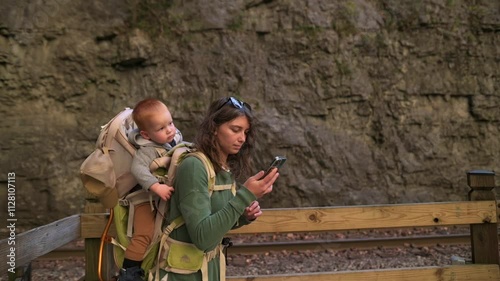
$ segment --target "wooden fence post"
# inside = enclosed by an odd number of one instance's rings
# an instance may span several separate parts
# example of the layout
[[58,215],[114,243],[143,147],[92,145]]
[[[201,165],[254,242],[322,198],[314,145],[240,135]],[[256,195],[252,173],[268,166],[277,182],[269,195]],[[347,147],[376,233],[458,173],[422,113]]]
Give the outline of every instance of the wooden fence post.
[[31,261],[28,265],[24,266],[18,267],[15,269],[15,273],[8,273],[8,280],[11,281],[31,281],[31,271],[32,273],[31,265]]
[[[497,227],[497,223],[487,223],[490,222],[485,220],[483,224],[470,224],[471,236],[472,258],[472,262],[476,264],[499,264],[499,253]],[[468,184],[471,189],[468,195],[470,201],[497,200],[493,190],[495,187],[495,174],[493,171],[481,170],[475,170],[467,172],[467,178]]]
[[[85,238],[85,259],[86,263],[85,270],[85,281],[99,281],[98,268],[98,262],[101,239],[100,238]],[[101,268],[104,281],[111,281],[114,276],[116,271],[116,267],[114,263],[113,252],[113,246],[109,243],[105,243],[103,253],[103,263]],[[86,198],[85,213],[105,213],[109,211],[98,201],[96,197],[86,191]]]

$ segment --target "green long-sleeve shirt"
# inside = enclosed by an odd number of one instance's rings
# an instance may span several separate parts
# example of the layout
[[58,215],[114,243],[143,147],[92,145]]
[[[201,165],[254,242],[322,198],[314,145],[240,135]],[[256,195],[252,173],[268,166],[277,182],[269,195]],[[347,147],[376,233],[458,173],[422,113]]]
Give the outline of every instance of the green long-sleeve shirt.
[[[174,193],[170,203],[169,222],[181,215],[184,217],[185,224],[172,232],[170,236],[177,240],[194,244],[200,249],[207,252],[215,248],[230,229],[249,223],[243,215],[244,211],[256,198],[247,188],[239,184],[235,196],[230,190],[216,191],[210,197],[208,189],[207,171],[201,161],[195,157],[188,157],[178,166],[174,186]],[[201,271],[196,272],[198,273],[185,275],[169,273],[168,281],[202,281]],[[209,261],[208,267],[209,281],[219,281],[219,257]],[[231,184],[233,180],[229,172],[221,171],[216,176],[216,185]]]

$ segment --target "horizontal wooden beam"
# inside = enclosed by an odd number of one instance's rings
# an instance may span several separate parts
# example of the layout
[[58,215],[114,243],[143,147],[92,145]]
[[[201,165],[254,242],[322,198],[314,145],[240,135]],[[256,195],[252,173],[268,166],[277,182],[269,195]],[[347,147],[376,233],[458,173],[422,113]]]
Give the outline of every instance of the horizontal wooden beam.
[[[251,224],[231,231],[232,234],[271,233],[304,232],[330,231],[383,228],[414,227],[477,224],[486,223],[497,223],[496,201],[464,201],[462,202],[428,203],[383,205],[306,208],[264,209],[263,215]],[[82,225],[81,230],[81,238],[97,238],[101,236],[109,215],[108,213],[100,213],[96,214],[81,214]],[[110,227],[110,235],[114,234],[114,227]]]
[[228,281],[308,281],[312,280],[317,281],[357,281],[361,280],[380,281],[408,281],[412,280],[425,281],[469,281],[473,280],[490,281],[496,281],[500,280],[499,265],[486,265],[472,264],[470,265],[458,265],[443,267],[423,267],[396,269],[386,269],[376,270],[354,271],[331,272],[319,273],[294,274],[280,275],[247,276],[239,277],[227,277]]
[[306,232],[385,228],[414,227],[458,225],[489,223],[497,223],[496,201],[465,201],[461,202],[429,203],[359,206],[326,207],[322,208],[268,209],[263,210],[263,215],[252,224],[231,231],[231,233],[238,234],[263,233],[290,232]]
[[[0,252],[2,255],[0,258],[0,272],[6,272],[11,266],[11,258],[15,263],[15,267],[19,267],[27,264],[33,260],[54,250],[80,237],[80,215],[73,215],[40,227],[32,229],[26,232],[9,237],[0,241]],[[12,250],[14,250],[14,256],[10,257]]]

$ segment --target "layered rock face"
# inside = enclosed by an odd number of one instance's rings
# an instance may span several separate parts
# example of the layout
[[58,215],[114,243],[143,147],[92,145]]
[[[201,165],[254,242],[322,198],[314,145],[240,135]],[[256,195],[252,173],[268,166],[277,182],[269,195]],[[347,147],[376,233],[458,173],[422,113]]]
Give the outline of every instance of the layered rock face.
[[[122,109],[150,96],[164,100],[170,108],[177,126],[188,141],[194,137],[196,128],[210,101],[222,96],[235,96],[250,104],[259,120],[259,137],[255,160],[256,170],[265,168],[275,154],[289,158],[271,194],[260,201],[264,207],[299,207],[467,200],[466,171],[479,169],[496,170],[500,163],[499,137],[500,125],[500,1],[323,0],[229,0],[203,1],[159,0],[103,1],[63,0],[31,1],[4,0],[0,9],[0,94],[2,156],[0,165],[5,186],[8,172],[16,173],[16,213],[20,226],[32,227],[83,211],[85,193],[79,178],[79,166],[92,150],[101,126]],[[1,200],[6,200],[6,189],[2,189]]]

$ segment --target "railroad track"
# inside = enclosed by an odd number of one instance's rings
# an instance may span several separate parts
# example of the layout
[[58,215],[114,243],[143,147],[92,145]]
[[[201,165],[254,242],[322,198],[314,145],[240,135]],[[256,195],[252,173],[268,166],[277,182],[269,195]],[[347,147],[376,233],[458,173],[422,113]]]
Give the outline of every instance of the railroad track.
[[449,235],[435,235],[408,237],[371,238],[348,239],[334,240],[321,240],[278,242],[247,243],[235,244],[227,250],[228,254],[258,254],[273,251],[306,251],[325,250],[329,249],[336,250],[354,249],[386,248],[399,247],[407,245],[412,245],[418,247],[429,246],[438,244],[443,245],[470,244],[470,235],[451,234]]
[[[281,242],[268,242],[234,243],[227,251],[228,254],[260,254],[272,251],[313,251],[331,249],[335,250],[356,249],[385,248],[402,247],[410,245],[418,247],[437,245],[447,245],[470,244],[470,236],[466,234],[448,234],[446,235],[425,235],[401,237],[373,238],[340,239],[332,240],[323,239],[315,240],[300,240]],[[65,246],[49,253],[36,260],[57,259],[62,259],[72,257],[85,257],[85,252],[83,247],[67,247]]]

